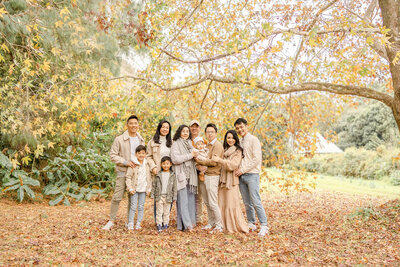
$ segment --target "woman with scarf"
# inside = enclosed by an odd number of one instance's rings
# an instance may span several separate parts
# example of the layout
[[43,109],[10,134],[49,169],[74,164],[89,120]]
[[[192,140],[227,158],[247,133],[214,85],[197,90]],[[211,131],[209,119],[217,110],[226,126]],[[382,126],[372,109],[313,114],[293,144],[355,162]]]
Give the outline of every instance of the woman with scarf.
[[196,226],[196,216],[195,195],[197,194],[198,180],[194,160],[193,158],[197,156],[198,152],[194,151],[191,141],[189,127],[186,125],[180,125],[173,138],[174,143],[172,144],[171,151],[171,157],[172,161],[175,166],[175,174],[177,181],[177,199],[176,203],[177,207],[177,230],[186,230],[190,231]]
[[233,173],[240,165],[243,156],[243,150],[240,145],[237,133],[233,130],[229,130],[225,135],[223,145],[225,150],[223,159],[215,155],[211,159],[222,165],[218,195],[218,202],[221,212],[221,216],[223,228],[230,233],[239,232],[249,233],[249,229],[240,207],[239,184],[239,178]]

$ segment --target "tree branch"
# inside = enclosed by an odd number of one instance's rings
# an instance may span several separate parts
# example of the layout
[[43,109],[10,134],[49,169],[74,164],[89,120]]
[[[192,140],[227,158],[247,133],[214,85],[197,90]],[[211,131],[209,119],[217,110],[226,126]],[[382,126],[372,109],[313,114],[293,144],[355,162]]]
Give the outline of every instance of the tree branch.
[[[387,105],[387,106],[392,107],[393,103],[393,97],[387,94],[365,87],[356,86],[350,85],[344,85],[328,83],[318,82],[306,82],[298,84],[287,86],[286,87],[268,86],[260,82],[257,82],[255,87],[268,92],[276,94],[288,94],[293,92],[316,91],[320,91],[343,95],[349,95],[358,96],[366,98],[373,99],[380,101]],[[241,81],[237,79],[233,78],[219,77],[213,76],[209,78],[216,82],[232,84],[236,84],[251,85],[250,81],[246,80]]]
[[[213,61],[234,55],[239,53],[244,50],[248,49],[260,41],[270,36],[274,36],[280,34],[291,33],[289,34],[304,36],[310,36],[311,31],[300,31],[296,29],[280,29],[282,30],[277,30],[270,32],[267,34],[263,34],[263,38],[258,38],[254,40],[247,45],[243,47],[239,48],[235,51],[218,55],[197,60],[192,60],[181,58],[172,54],[172,53],[164,49],[160,50],[171,58],[177,61],[187,64],[194,64],[205,63]],[[368,34],[377,33],[381,33],[380,28],[365,28],[353,29],[350,27],[345,27],[343,28],[338,28],[330,30],[324,30],[318,31],[312,34],[320,35],[324,35],[334,33],[348,32],[363,33],[370,33]]]
[[[278,86],[269,86],[260,82],[256,82],[256,88],[275,94],[287,94],[295,92],[316,91],[327,92],[342,95],[352,95],[377,100],[385,104],[391,108],[393,107],[393,96],[365,87],[349,85],[345,85],[319,82],[306,82],[293,85],[280,87]],[[158,83],[146,78],[131,76],[124,76],[112,78],[107,80],[127,79],[126,78],[143,81],[153,85],[164,91],[171,91],[185,89],[199,84],[206,81],[210,81],[228,84],[240,84],[250,86],[251,84],[250,80],[241,80],[234,78],[216,76],[209,74],[200,79],[177,86],[171,87],[166,87]]]

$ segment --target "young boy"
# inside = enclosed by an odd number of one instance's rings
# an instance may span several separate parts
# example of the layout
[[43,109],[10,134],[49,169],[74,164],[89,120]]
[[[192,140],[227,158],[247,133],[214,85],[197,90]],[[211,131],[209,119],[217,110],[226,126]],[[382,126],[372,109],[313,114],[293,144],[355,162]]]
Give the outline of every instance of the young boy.
[[[203,138],[199,136],[193,140],[193,142],[195,146],[195,150],[199,152],[199,154],[196,158],[196,160],[205,161],[208,156],[208,149],[207,149]],[[199,179],[200,181],[204,181],[204,174],[207,169],[207,167],[203,165],[205,168],[205,169],[201,171],[199,171]],[[197,163],[196,165],[201,165],[199,164]]]
[[156,202],[156,220],[157,228],[158,232],[168,228],[170,212],[171,208],[171,203],[176,201],[177,196],[177,192],[176,181],[175,175],[171,168],[172,166],[172,161],[170,157],[164,156],[161,160],[161,166],[162,170],[156,175],[152,185],[151,198],[154,198]]
[[151,177],[149,167],[146,160],[146,147],[140,144],[135,151],[135,156],[132,160],[137,166],[134,168],[129,167],[126,174],[126,182],[127,190],[130,195],[130,206],[128,216],[128,230],[133,230],[134,222],[134,218],[137,207],[138,209],[138,214],[137,218],[136,229],[141,229],[141,222],[143,218],[144,210],[144,206],[146,195],[150,194],[152,185],[151,181]]

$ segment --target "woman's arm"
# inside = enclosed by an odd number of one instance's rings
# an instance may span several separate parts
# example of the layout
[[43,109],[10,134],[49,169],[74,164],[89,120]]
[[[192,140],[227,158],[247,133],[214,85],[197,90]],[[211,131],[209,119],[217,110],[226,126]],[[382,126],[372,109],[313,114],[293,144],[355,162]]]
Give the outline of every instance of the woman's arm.
[[222,167],[228,170],[229,171],[234,171],[239,168],[242,158],[242,153],[240,150],[236,150],[238,151],[235,151],[233,157],[232,155],[232,159],[224,159],[221,161]]
[[182,164],[184,162],[192,159],[193,157],[192,153],[184,154],[183,154],[179,151],[178,146],[176,143],[173,143],[172,147],[171,145],[171,157],[172,163],[178,165],[178,164]]

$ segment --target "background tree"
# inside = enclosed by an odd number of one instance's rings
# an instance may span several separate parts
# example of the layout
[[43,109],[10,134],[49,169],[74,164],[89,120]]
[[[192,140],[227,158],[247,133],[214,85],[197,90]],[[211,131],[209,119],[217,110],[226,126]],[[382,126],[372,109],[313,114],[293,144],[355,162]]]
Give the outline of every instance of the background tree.
[[[183,0],[173,4],[164,0],[165,7],[157,13],[153,13],[146,18],[155,31],[155,39],[151,42],[152,54],[152,62],[144,72],[127,76],[134,79],[140,80],[166,91],[170,91],[212,83],[241,86],[274,94],[289,95],[289,99],[297,96],[296,92],[309,91],[317,91],[345,95],[359,96],[380,101],[390,108],[398,126],[400,125],[400,74],[398,62],[399,56],[399,17],[400,3],[394,0],[368,1],[284,1],[286,3],[258,1],[216,1],[212,2]],[[385,84],[386,88],[384,92],[375,90],[369,86],[377,80]],[[146,8],[151,9],[153,4],[149,3]]]

